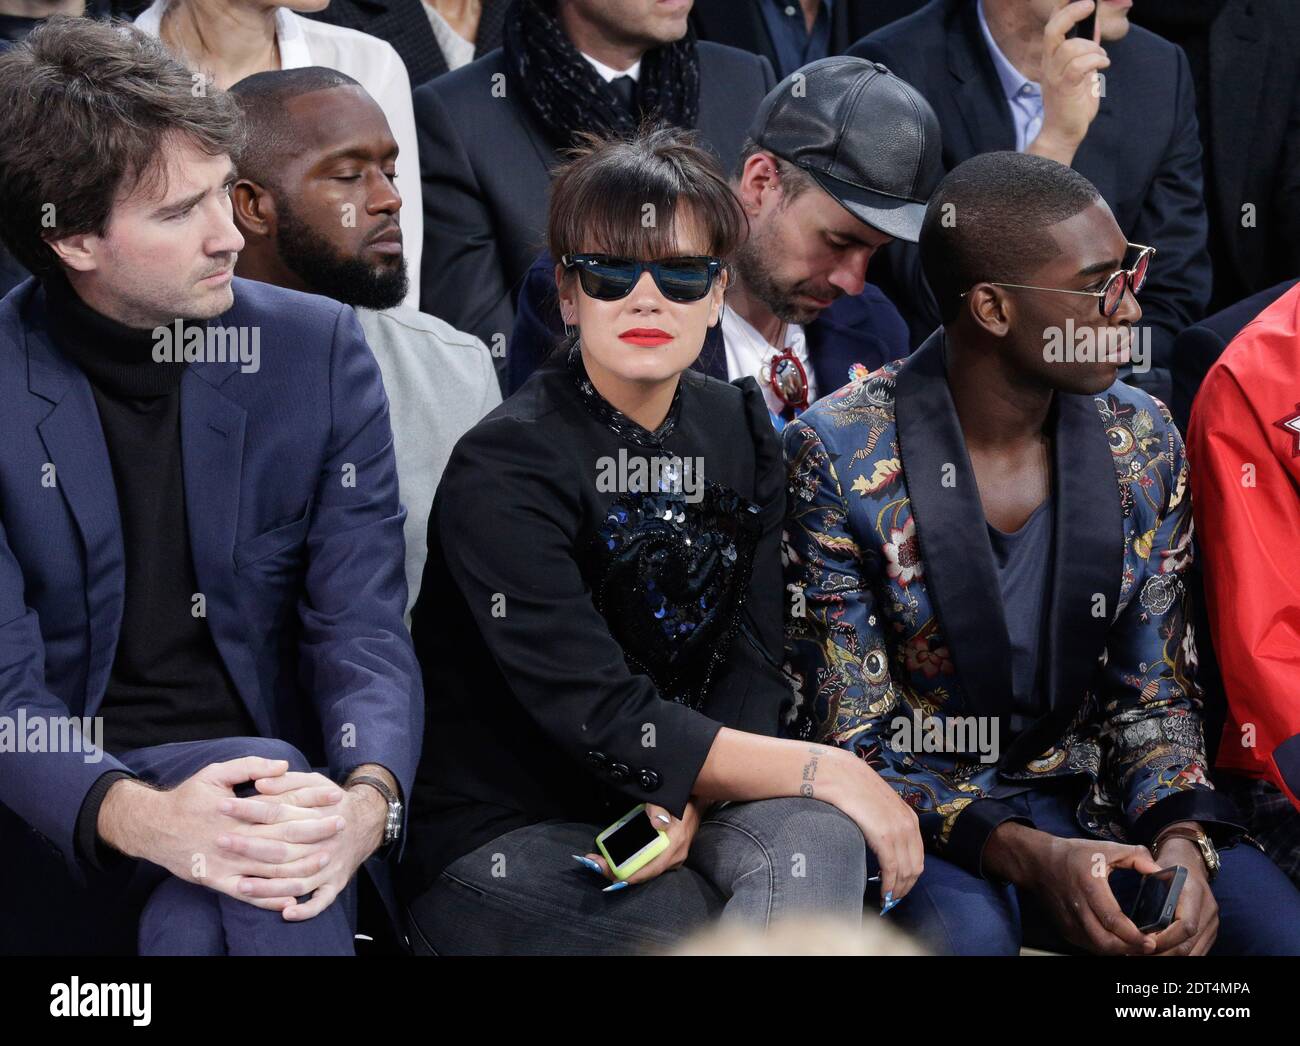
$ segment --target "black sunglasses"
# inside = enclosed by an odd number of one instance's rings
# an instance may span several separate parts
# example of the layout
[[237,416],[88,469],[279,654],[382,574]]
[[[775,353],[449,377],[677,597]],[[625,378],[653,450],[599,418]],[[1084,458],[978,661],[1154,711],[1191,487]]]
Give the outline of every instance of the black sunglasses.
[[715,278],[722,266],[721,259],[704,256],[679,257],[650,262],[602,254],[565,254],[560,261],[566,270],[577,269],[583,292],[593,298],[604,301],[614,301],[626,297],[636,285],[643,272],[650,272],[658,289],[669,300],[680,303],[698,302],[709,293]]

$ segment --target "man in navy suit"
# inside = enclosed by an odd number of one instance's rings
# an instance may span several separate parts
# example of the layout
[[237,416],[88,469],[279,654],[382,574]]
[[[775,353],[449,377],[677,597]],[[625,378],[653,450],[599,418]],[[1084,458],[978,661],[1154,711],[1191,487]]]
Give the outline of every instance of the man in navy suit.
[[[1187,59],[1178,47],[1128,22],[1128,0],[1074,0],[934,0],[919,11],[877,31],[851,47],[848,53],[881,62],[918,89],[934,108],[942,128],[945,170],[979,153],[1013,150],[1041,155],[1074,168],[1097,186],[1130,243],[1160,246],[1144,290],[1144,324],[1150,331],[1151,360],[1135,361],[1136,382],[1167,400],[1173,338],[1202,315],[1210,294],[1211,276],[1195,97]],[[940,324],[914,249],[891,248],[882,258],[881,283],[907,317],[915,341],[925,338]],[[1070,37],[1078,22],[1095,11],[1100,41]]]
[[[89,21],[53,19],[0,59],[0,180],[8,187],[0,238],[35,276],[0,301],[0,798],[0,852],[4,852],[6,950],[48,948],[59,913],[77,911],[78,949],[103,947],[100,929],[130,910],[143,953],[351,953],[355,916],[355,872],[372,857],[396,849],[415,766],[423,703],[419,673],[402,619],[406,596],[402,526],[388,409],[379,371],[352,310],[329,300],[233,278],[243,239],[232,222],[229,196],[241,126],[235,101],[215,89],[195,97],[191,74],[152,39]],[[43,936],[22,940],[24,922]]]
[[[842,56],[813,62],[776,85],[760,105],[731,183],[748,217],[749,233],[733,259],[722,322],[710,329],[696,367],[727,381],[751,374],[759,383],[778,428],[817,398],[908,353],[907,328],[897,310],[879,289],[865,283],[872,255],[894,239],[915,240],[929,195],[940,176],[940,134],[934,114],[917,91],[873,63]],[[520,298],[518,318],[507,356],[507,393],[515,390],[559,340],[562,322],[555,296],[557,268],[548,254],[532,266]]]

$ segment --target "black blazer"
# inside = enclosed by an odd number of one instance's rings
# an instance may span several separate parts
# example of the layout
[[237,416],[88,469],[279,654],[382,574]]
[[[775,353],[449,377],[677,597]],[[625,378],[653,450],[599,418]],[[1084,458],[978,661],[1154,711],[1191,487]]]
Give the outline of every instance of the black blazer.
[[[707,40],[759,54],[768,59],[774,69],[779,67],[775,48],[760,5],[763,0],[695,0],[690,18],[699,39]],[[842,55],[851,45],[862,37],[917,10],[926,0],[836,0],[831,11],[831,26],[828,55]]]
[[[727,508],[728,518],[749,519],[753,538],[734,542],[733,553],[753,546],[748,586],[739,572],[734,591],[744,594],[738,629],[730,639],[701,630],[693,658],[717,648],[721,657],[699,710],[663,698],[650,676],[630,663],[638,637],[662,628],[646,606],[650,591],[640,571],[604,563],[611,509],[624,495],[599,489],[599,459],[645,459],[647,453],[619,436],[588,409],[564,360],[552,359],[512,396],[463,437],[452,454],[433,503],[429,531],[429,555],[413,620],[413,638],[427,684],[427,726],[413,800],[403,879],[409,897],[422,892],[448,863],[512,829],[553,818],[606,826],[639,802],[653,802],[681,815],[720,724],[772,736],[794,694],[781,672],[783,596],[779,545],[786,496],[781,452],[760,391],[751,378],[730,385],[689,370],[682,376],[679,418],[662,454],[703,457],[704,480],[724,485],[757,508]],[[690,550],[675,543],[639,548],[640,559],[684,556],[707,565],[718,552],[697,529],[704,501],[684,512]],[[628,595],[637,609],[629,614],[597,608],[602,599],[615,604]],[[694,605],[688,587],[677,603]]]
[[[506,65],[500,48],[468,66],[442,76],[413,92],[422,178],[425,221],[421,284],[421,309],[481,338],[492,349],[499,366],[504,366],[504,350],[514,322],[515,299],[524,276],[543,246],[550,174],[560,159],[540,126],[525,106],[493,86],[505,84]],[[759,102],[775,82],[771,66],[763,58],[704,41],[698,44],[700,83],[698,129],[705,144],[715,150],[728,174],[736,161]]]
[[[373,35],[390,43],[398,53],[406,67],[412,88],[448,71],[449,67],[435,36],[422,0],[332,0],[324,10],[307,14],[310,18]],[[475,58],[479,57],[500,46],[505,15],[511,0],[484,0],[476,37]]]
[[[1180,48],[1134,25],[1123,39],[1105,45],[1113,64],[1106,71],[1106,90],[1097,115],[1072,164],[1099,189],[1129,241],[1159,248],[1141,297],[1143,323],[1151,326],[1156,365],[1167,369],[1175,335],[1200,317],[1209,298],[1211,274],[1206,245],[1207,221],[1202,192],[1201,151],[1189,67]],[[915,14],[875,33],[850,48],[850,54],[881,62],[922,92],[936,112],[942,129],[944,166],[948,169],[981,152],[1015,149],[1015,132],[1010,110],[979,27],[975,0],[934,0]],[[916,246],[898,243],[884,250],[876,278],[908,319],[915,339],[924,338],[940,323],[936,306],[922,278]]]

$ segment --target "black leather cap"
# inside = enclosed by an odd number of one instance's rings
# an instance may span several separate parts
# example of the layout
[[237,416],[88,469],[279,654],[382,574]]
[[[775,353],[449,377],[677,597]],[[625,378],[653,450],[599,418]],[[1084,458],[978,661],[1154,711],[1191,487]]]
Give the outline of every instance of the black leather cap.
[[918,241],[927,201],[943,176],[938,118],[920,93],[880,64],[845,55],[812,62],[783,79],[761,102],[749,135],[763,148],[809,172],[829,194],[862,221],[893,237],[912,242]]

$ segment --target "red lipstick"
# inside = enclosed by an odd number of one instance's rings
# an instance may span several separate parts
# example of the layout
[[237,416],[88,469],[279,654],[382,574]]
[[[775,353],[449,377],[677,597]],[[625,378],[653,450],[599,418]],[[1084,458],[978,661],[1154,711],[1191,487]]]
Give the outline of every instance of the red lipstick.
[[630,328],[619,335],[620,340],[633,344],[646,347],[655,347],[666,343],[672,340],[672,336],[659,328]]

